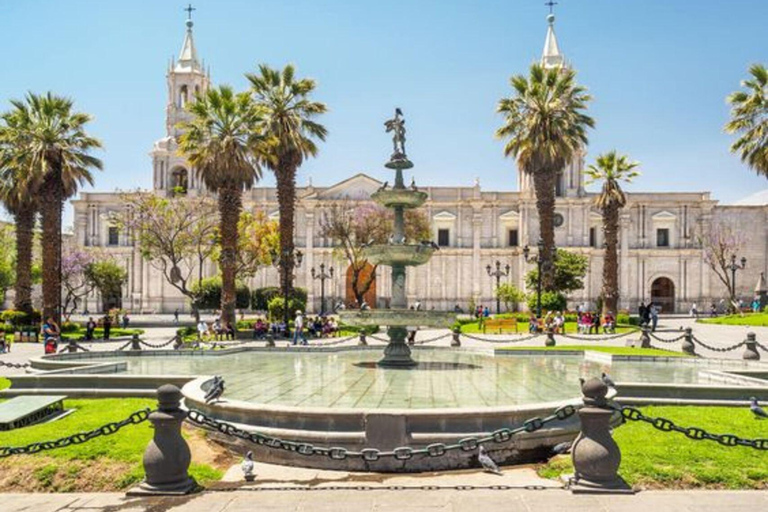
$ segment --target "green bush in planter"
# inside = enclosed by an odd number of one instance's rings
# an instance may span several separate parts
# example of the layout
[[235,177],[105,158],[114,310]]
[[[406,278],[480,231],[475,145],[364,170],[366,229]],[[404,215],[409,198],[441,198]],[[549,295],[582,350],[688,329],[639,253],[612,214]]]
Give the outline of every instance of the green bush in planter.
[[[221,308],[221,295],[222,283],[220,275],[212,278],[203,279],[200,284],[194,283],[192,288],[193,292],[199,296],[198,305],[199,309],[211,309],[215,310]],[[247,309],[250,305],[250,291],[244,283],[238,282],[236,286],[236,308],[241,309]]]
[[22,326],[29,325],[37,325],[41,323],[41,312],[38,310],[34,310],[31,315],[19,310],[7,309],[0,314],[0,318],[3,322],[11,324],[15,330],[19,330]]
[[[278,321],[282,320],[283,316],[284,301],[282,297],[275,297],[269,302],[268,306],[269,318],[273,321]],[[302,298],[297,296],[289,299],[288,304],[289,319],[294,318],[296,310],[299,310],[306,313],[306,299],[302,300]]]
[[[562,294],[558,292],[544,291],[541,295],[541,305],[542,315],[546,315],[547,311],[563,311],[566,309],[567,303],[566,297]],[[530,293],[527,298],[527,304],[529,311],[536,312],[537,306],[537,297],[536,293]]]
[[[282,296],[282,291],[277,287],[262,287],[254,290],[251,296],[251,309],[259,311],[269,311],[269,303],[273,298]],[[293,292],[293,296],[299,298],[305,305],[307,301],[307,290],[303,288],[295,287]]]

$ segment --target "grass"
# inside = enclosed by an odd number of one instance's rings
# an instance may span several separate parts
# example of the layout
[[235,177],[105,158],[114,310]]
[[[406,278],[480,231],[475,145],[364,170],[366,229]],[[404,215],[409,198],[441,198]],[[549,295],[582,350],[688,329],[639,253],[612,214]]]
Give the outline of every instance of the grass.
[[753,326],[768,326],[768,313],[762,312],[764,313],[749,313],[742,315],[739,314],[723,316],[711,318],[701,318],[696,321],[700,323],[722,325]]
[[[134,334],[142,335],[145,331],[141,329],[135,329],[131,328],[125,329],[116,327],[110,328],[110,338],[113,338],[123,336],[131,336]],[[62,335],[65,339],[75,339],[84,338],[86,331],[84,327],[80,327],[75,331],[63,332]],[[103,328],[96,328],[94,331],[94,340],[100,340],[103,338]],[[6,332],[6,340],[13,342],[14,333],[10,332]],[[38,338],[42,341],[42,337]]]
[[[471,334],[497,334],[498,330],[489,329],[484,333],[478,322],[474,322],[461,325],[461,332]],[[564,325],[566,334],[578,334],[578,327],[576,322],[566,322]],[[616,326],[616,334],[623,333],[638,329],[637,327],[621,325]],[[528,322],[518,322],[517,326],[518,328],[517,333],[522,334],[528,334]],[[505,330],[502,334],[515,334]]]
[[[154,432],[149,422],[127,426],[111,436],[99,437],[85,443],[31,455],[19,455],[0,460],[0,491],[17,490],[55,492],[122,490],[135,484],[143,478],[142,456]],[[89,400],[65,400],[65,408],[76,410],[61,420],[0,433],[0,446],[21,446],[35,442],[58,439],[77,432],[91,430],[113,421],[120,421],[139,409],[156,407],[156,401],[145,399],[93,399]],[[219,480],[223,474],[223,469],[196,460],[193,448],[193,464],[189,473],[201,484]],[[196,443],[206,442],[201,431],[192,429],[185,429],[185,438]],[[0,379],[0,387],[8,384],[7,379]]]
[[617,346],[571,345],[557,345],[553,347],[539,346],[528,347],[530,346],[520,346],[504,347],[499,350],[516,351],[528,351],[532,350],[539,351],[582,351],[587,350],[606,353],[614,355],[643,356],[678,357],[692,357],[683,353],[650,348],[651,349]]
[[8,388],[9,388],[11,383],[9,379],[2,377],[0,377],[0,390],[2,390]]
[[[631,485],[641,488],[701,488],[724,489],[768,489],[768,458],[766,452],[747,447],[727,447],[711,441],[693,441],[678,433],[659,431],[646,423],[629,422],[614,430],[614,438],[622,451],[622,459],[619,473]],[[757,420],[748,408],[718,407],[694,407],[648,406],[640,408],[646,416],[663,416],[684,427],[699,427],[716,434],[731,433],[743,438],[765,438],[768,427],[768,420]],[[570,456],[559,456],[539,468],[539,475],[549,478],[557,478],[562,474],[574,473]]]

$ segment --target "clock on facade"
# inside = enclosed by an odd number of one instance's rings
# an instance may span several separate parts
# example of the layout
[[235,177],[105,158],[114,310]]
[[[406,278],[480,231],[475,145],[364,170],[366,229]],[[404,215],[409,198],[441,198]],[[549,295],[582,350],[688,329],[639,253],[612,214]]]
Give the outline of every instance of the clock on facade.
[[555,213],[553,218],[553,222],[555,227],[561,227],[564,223],[564,219],[563,215],[559,213]]

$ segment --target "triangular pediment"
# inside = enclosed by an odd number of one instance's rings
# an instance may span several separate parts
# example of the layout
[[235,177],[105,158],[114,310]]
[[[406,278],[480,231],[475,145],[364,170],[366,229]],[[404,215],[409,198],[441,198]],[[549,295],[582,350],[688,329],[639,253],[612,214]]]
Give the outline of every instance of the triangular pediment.
[[590,221],[598,222],[603,220],[603,216],[599,213],[594,211],[590,211],[589,215]]
[[361,200],[369,199],[371,195],[382,186],[382,182],[362,173],[360,173],[337,184],[327,188],[317,194],[318,199],[333,200],[335,199],[340,200],[344,199]]
[[434,221],[435,220],[441,221],[452,221],[456,219],[457,217],[456,215],[448,211],[441,211],[433,216]]
[[519,213],[517,211],[511,210],[499,216],[499,219],[503,221],[518,221],[520,217]]
[[672,221],[676,219],[676,216],[672,213],[668,211],[662,211],[652,215],[652,219],[656,221]]

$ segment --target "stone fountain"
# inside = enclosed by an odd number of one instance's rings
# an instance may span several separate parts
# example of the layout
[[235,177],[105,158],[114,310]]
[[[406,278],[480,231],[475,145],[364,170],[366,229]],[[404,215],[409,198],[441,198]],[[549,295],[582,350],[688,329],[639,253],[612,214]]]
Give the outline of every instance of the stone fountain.
[[392,284],[390,308],[377,310],[364,309],[341,311],[341,318],[345,323],[361,326],[387,326],[388,344],[378,365],[384,367],[406,368],[415,366],[419,363],[413,360],[410,349],[406,342],[407,326],[449,327],[455,321],[455,314],[446,312],[422,311],[408,308],[406,296],[406,267],[427,264],[438,246],[428,240],[408,245],[405,235],[404,210],[420,207],[427,200],[427,194],[417,189],[414,180],[408,188],[404,185],[403,171],[413,167],[413,163],[407,158],[405,150],[405,121],[398,107],[394,118],[385,122],[386,132],[393,132],[393,143],[394,151],[385,167],[395,170],[394,186],[389,187],[387,182],[371,196],[374,201],[394,211],[394,231],[387,244],[374,244],[364,249],[364,255],[370,263],[392,267]]

